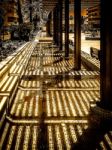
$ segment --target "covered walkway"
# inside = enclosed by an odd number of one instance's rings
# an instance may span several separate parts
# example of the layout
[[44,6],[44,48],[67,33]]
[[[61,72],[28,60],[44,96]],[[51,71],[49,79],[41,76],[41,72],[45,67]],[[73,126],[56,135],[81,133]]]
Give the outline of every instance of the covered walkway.
[[[82,65],[80,71],[74,71],[73,67],[74,65],[74,61],[72,56],[67,61],[64,57],[64,54],[58,50],[57,46],[50,42],[35,42],[34,48],[31,48],[33,43],[29,43],[25,50],[23,48],[21,53],[24,53],[26,49],[28,52],[28,58],[26,58],[27,64],[25,68],[21,58],[19,56],[15,62],[17,64],[12,66],[13,69],[9,69],[9,78],[4,77],[4,81],[1,85],[1,95],[2,101],[8,101],[5,121],[3,123],[1,133],[1,149],[25,149],[36,149],[48,149],[52,150],[59,149],[75,149],[74,146],[83,139],[84,144],[89,147],[100,148],[100,149],[105,148],[105,149],[112,146],[111,144],[112,132],[106,126],[99,131],[100,123],[97,119],[95,122],[93,114],[90,114],[90,106],[95,106],[97,101],[99,101],[100,97],[99,92],[100,88],[99,77],[99,71],[89,71]],[[18,64],[22,67],[23,65],[23,71],[19,72],[17,68]],[[46,36],[40,39],[48,39]],[[13,90],[16,84],[15,93]],[[90,134],[92,133],[91,140],[90,139]],[[84,140],[83,136],[87,136]],[[17,81],[16,78],[20,78]],[[9,67],[9,64],[6,66]],[[9,93],[9,96],[6,94]],[[12,93],[14,94],[12,97]]]
[[[47,24],[47,33],[39,32],[32,41],[27,42],[14,53],[5,60],[0,63],[0,117],[1,121],[0,128],[0,150],[72,150],[90,150],[112,149],[112,91],[111,93],[112,85],[112,67],[111,55],[112,57],[111,44],[112,37],[110,36],[111,30],[111,16],[107,14],[111,11],[110,3],[105,0],[101,3],[101,7],[103,16],[101,19],[101,48],[102,52],[101,55],[100,72],[88,69],[81,59],[85,54],[81,55],[81,42],[80,17],[80,0],[75,0],[75,15],[77,22],[75,28],[75,37],[74,35],[75,42],[73,54],[70,55],[68,37],[68,23],[66,20],[65,39],[65,46],[63,51],[62,33],[61,31],[62,27],[61,8],[57,4],[60,15],[59,15],[56,7],[54,14],[54,26],[53,35],[49,37],[51,30],[49,25],[52,17],[50,15]],[[66,17],[68,17],[67,4],[65,7]],[[59,16],[59,22],[56,24],[57,13]],[[64,1],[68,4],[68,0]],[[107,11],[104,11],[106,6]]]

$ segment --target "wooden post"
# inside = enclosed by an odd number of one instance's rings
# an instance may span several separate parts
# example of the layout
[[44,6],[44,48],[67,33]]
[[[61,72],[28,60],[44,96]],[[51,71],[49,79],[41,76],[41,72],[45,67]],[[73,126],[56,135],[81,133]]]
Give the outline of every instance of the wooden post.
[[105,109],[110,110],[112,111],[112,19],[111,10],[112,10],[111,6],[111,2],[106,0],[101,0],[101,58],[101,65],[100,69],[101,75],[101,99],[100,106]]
[[65,0],[65,58],[68,58],[69,56],[69,0]]
[[75,0],[74,3],[75,4],[74,11],[74,19],[75,17],[74,22],[74,69],[76,70],[80,70],[81,68],[81,0]]

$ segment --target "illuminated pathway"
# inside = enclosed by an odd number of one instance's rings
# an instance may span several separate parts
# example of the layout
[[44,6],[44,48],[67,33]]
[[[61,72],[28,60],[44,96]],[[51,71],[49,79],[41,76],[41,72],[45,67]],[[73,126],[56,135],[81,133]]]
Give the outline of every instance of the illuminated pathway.
[[[9,75],[6,74],[0,85],[1,101],[8,101],[7,106],[6,118],[3,124],[1,131],[0,140],[1,138],[0,148],[4,150],[35,150],[39,149],[60,150],[70,150],[73,145],[77,143],[84,132],[90,128],[90,117],[88,117],[90,112],[90,105],[93,106],[99,99],[99,92],[100,88],[99,77],[99,72],[95,71],[87,71],[83,65],[81,71],[73,71],[73,65],[74,61],[72,57],[68,60],[64,60],[64,56],[61,52],[57,51],[57,48],[52,44],[43,44],[38,43],[37,45],[33,43],[34,47],[32,49],[32,44],[23,51],[23,55],[15,60],[16,64],[11,67],[10,70]],[[112,148],[112,131],[108,131],[108,132],[104,134],[95,149],[101,149]],[[17,80],[19,80],[15,94],[11,94],[14,92],[14,84],[16,84]],[[26,63],[26,67],[24,69],[22,68]]]

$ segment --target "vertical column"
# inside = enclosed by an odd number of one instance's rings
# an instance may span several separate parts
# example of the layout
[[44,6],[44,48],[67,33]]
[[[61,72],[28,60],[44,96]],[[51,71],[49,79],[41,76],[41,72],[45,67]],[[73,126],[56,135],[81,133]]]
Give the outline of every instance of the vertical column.
[[19,18],[18,17],[19,24],[22,24],[23,22],[23,18],[21,10],[21,4],[20,0],[17,1],[17,5],[18,9],[17,7],[18,11],[18,16]]
[[32,24],[32,0],[30,0],[30,8],[29,6],[30,14],[30,21]]
[[51,12],[48,17],[48,20],[46,24],[47,34],[47,36],[50,36],[51,34],[51,28],[50,30],[51,22]]
[[53,10],[51,13],[51,23],[50,24],[51,36],[53,36]]
[[54,7],[53,14],[53,39],[56,44],[56,9]]
[[59,1],[59,37],[60,35],[59,40],[59,49],[62,50],[62,1],[63,0]]
[[100,62],[101,66],[100,68],[101,74],[101,99],[100,106],[105,109],[112,111],[112,19],[111,10],[112,12],[111,2],[106,0],[101,0],[101,64]]
[[81,0],[75,0],[74,3],[75,4],[74,11],[74,69],[76,70],[80,70],[81,68]]
[[56,21],[56,27],[55,25],[56,29],[55,27],[56,31],[56,43],[58,46],[59,42],[58,35],[59,31],[58,28],[59,30],[59,26],[58,22],[59,24],[58,15],[58,7],[56,5],[56,19],[55,17]]
[[49,36],[49,19],[46,23],[46,35]]
[[68,58],[69,56],[69,0],[65,0],[65,58]]

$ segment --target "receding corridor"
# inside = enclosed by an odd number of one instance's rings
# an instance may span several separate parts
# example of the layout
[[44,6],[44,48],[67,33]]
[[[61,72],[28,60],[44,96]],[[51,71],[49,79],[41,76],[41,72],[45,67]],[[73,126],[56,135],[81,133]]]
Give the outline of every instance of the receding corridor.
[[112,8],[111,1],[103,0],[20,0],[1,0],[0,3],[0,150],[112,150],[112,20],[111,12]]
[[[69,60],[64,59],[64,54],[52,43],[35,43],[35,47],[32,49],[32,43],[28,43],[27,47],[23,50],[23,54],[27,48],[26,59],[27,65],[20,77],[15,94],[12,99],[8,102],[7,108],[6,117],[4,124],[1,131],[1,149],[7,150],[12,149],[19,150],[17,149],[30,150],[45,149],[53,150],[57,149],[61,150],[65,149],[69,150],[69,149],[73,148],[74,144],[78,143],[85,132],[91,129],[91,122],[92,114],[89,113],[90,109],[90,105],[95,106],[100,97],[99,92],[100,88],[99,75],[99,71],[89,71],[82,65],[80,71],[74,71],[73,66],[73,57],[70,57]],[[21,71],[23,64],[23,57],[16,59],[16,65],[13,65],[9,73],[9,78],[5,77],[1,85],[2,92],[6,93],[10,92],[16,82],[15,81]],[[107,130],[109,131],[103,133],[102,129],[102,136],[96,146],[96,149],[107,149],[112,147],[111,143],[112,137],[112,130]],[[4,98],[2,99],[7,99],[7,96],[0,96]],[[94,135],[92,136],[90,144],[93,140]],[[99,126],[97,121],[95,125]],[[89,133],[93,132],[95,133],[94,129]]]

